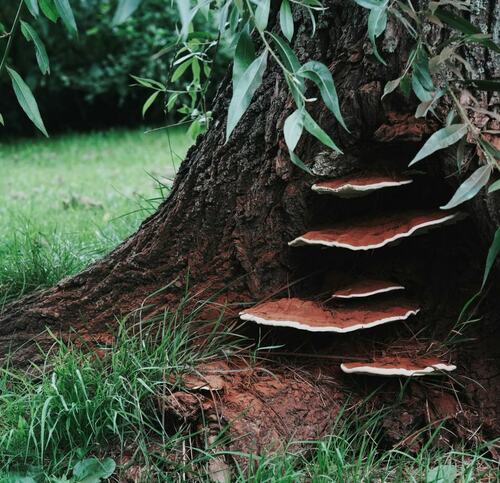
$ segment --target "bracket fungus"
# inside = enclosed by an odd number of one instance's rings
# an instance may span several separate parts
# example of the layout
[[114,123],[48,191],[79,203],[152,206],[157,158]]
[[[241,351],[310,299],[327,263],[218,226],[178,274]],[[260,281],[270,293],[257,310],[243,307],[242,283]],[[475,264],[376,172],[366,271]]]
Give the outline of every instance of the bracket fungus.
[[388,376],[405,376],[409,377],[448,372],[450,372],[456,369],[455,365],[446,363],[438,358],[432,357],[417,357],[413,358],[405,357],[388,357],[375,358],[372,362],[347,362],[340,365],[342,371],[347,373]]
[[369,303],[354,307],[337,307],[333,308],[327,307],[317,302],[294,298],[284,298],[262,303],[240,313],[240,319],[247,321],[251,321],[262,325],[293,328],[313,332],[321,332],[344,333],[371,328],[391,322],[405,320],[418,313],[420,309],[416,305],[409,302],[398,301]]
[[310,231],[290,242],[289,245],[293,247],[311,245],[317,245],[344,248],[356,251],[376,249],[393,244],[404,238],[427,232],[435,227],[456,222],[464,216],[459,212],[450,213],[437,210],[432,211],[412,211],[375,218],[366,218],[353,222],[346,222],[340,223],[333,227]]
[[363,298],[391,292],[405,290],[405,287],[396,283],[384,280],[365,279],[357,281],[347,286],[337,289],[332,295],[332,299],[348,299]]
[[412,177],[401,174],[387,174],[380,172],[371,172],[373,173],[358,174],[330,180],[321,181],[313,185],[311,189],[320,194],[328,194],[343,198],[353,198],[365,196],[375,191],[387,188],[402,186],[414,182]]
[[[400,298],[393,297],[393,292],[405,291],[405,286],[391,281],[367,278],[355,281],[345,280],[335,286],[329,305],[296,297],[267,301],[240,312],[240,319],[267,326],[286,327],[312,332],[346,333],[374,327],[396,321],[404,321],[421,310],[416,303]],[[333,226],[310,231],[287,243],[293,247],[312,245],[344,248],[355,251],[366,251],[399,243],[402,239],[427,232],[440,226],[454,223],[465,217],[463,213],[432,210],[413,210],[374,217],[368,217],[337,223]],[[401,357],[397,354],[381,357],[375,357],[369,362],[344,362],[340,367],[346,373],[388,376],[419,376],[452,371],[457,367],[434,357]],[[343,198],[357,198],[382,189],[410,184],[414,181],[410,175],[372,171],[336,179],[317,182],[311,189],[319,194],[330,194]],[[385,297],[373,297],[384,293]]]

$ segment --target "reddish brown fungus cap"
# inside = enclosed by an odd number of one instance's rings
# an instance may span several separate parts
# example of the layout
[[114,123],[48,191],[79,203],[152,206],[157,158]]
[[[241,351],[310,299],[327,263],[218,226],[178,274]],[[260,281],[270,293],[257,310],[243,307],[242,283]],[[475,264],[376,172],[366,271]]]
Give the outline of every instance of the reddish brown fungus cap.
[[294,298],[286,298],[265,302],[240,313],[240,319],[264,325],[280,327],[287,327],[314,332],[329,332],[344,333],[373,327],[391,322],[404,320],[418,313],[419,309],[416,305],[408,301],[378,302],[365,303],[360,306],[350,307],[329,308],[317,302]]
[[444,212],[439,210],[431,211],[412,211],[378,217],[371,217],[340,223],[332,227],[310,231],[290,242],[289,246],[320,245],[330,247],[338,247],[353,250],[367,250],[379,248],[393,244],[412,235],[424,233],[439,226],[456,222],[464,216],[459,212]]
[[399,284],[390,281],[371,279],[366,279],[354,282],[347,286],[338,289],[332,294],[332,298],[343,299],[351,299],[369,297],[376,295],[397,291],[403,290],[406,288]]
[[413,179],[409,176],[401,174],[386,174],[382,172],[371,172],[347,176],[331,180],[320,181],[312,186],[312,190],[320,194],[329,194],[344,198],[352,198],[364,196],[375,191],[387,188],[400,186],[412,183]]

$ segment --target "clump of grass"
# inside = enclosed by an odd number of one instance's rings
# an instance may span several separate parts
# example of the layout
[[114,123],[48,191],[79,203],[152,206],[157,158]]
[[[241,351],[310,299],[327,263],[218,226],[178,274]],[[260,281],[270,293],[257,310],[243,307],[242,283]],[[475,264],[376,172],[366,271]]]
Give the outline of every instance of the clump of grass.
[[173,430],[168,418],[160,409],[157,399],[178,384],[176,375],[214,357],[223,357],[236,349],[239,338],[220,326],[222,316],[213,322],[212,331],[201,338],[198,329],[201,323],[196,319],[207,302],[202,303],[186,315],[185,306],[193,301],[187,297],[177,309],[148,319],[143,317],[146,306],[120,322],[113,346],[101,348],[102,357],[96,357],[95,351],[75,343],[57,341],[44,367],[31,369],[31,375],[10,369],[0,369],[0,476],[14,473],[36,475],[41,481],[52,476],[70,475],[70,470],[76,462],[91,454],[114,457],[119,461],[127,461],[127,465],[139,464],[146,475],[161,475],[169,468],[175,473],[179,465],[173,456],[179,449],[179,445],[192,435]]
[[251,455],[238,455],[240,459],[248,463],[245,469],[238,464],[234,480],[240,482],[260,483],[267,482],[383,482],[446,483],[483,481],[488,482],[499,481],[500,473],[500,462],[491,456],[489,448],[493,445],[498,445],[498,441],[478,445],[473,448],[446,450],[436,445],[442,428],[434,429],[421,449],[415,453],[409,453],[399,449],[385,449],[381,443],[383,411],[367,412],[363,409],[352,412],[341,412],[331,430],[330,435],[319,441],[309,441],[292,444],[286,450],[273,455],[265,455],[258,457]]
[[136,230],[143,219],[168,195],[170,182],[190,143],[184,131],[178,128],[145,135],[142,130],[114,130],[103,132],[64,135],[47,140],[19,139],[1,143],[2,175],[0,179],[0,305],[34,290],[53,285],[66,276],[76,273],[95,260],[107,253]]

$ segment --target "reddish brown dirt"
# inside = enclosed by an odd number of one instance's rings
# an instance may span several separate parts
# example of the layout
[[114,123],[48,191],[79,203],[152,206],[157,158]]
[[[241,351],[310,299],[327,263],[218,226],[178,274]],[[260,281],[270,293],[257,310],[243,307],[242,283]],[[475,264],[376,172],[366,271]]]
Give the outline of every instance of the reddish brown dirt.
[[353,303],[340,307],[328,307],[317,302],[294,298],[286,298],[273,301],[265,302],[243,312],[244,314],[261,318],[264,325],[282,325],[275,322],[283,321],[282,326],[295,327],[294,323],[304,326],[304,330],[308,329],[328,332],[327,331],[345,330],[357,326],[369,324],[375,324],[389,318],[394,319],[406,319],[411,311],[418,311],[418,306],[409,302],[391,300],[390,302],[384,301]]
[[352,298],[369,296],[373,294],[384,293],[403,290],[404,288],[400,285],[390,281],[369,279],[367,280],[361,280],[354,282],[347,286],[340,288],[333,293],[332,298]]
[[398,238],[411,236],[413,230],[420,225],[434,222],[434,224],[418,229],[413,233],[420,233],[428,231],[445,223],[453,223],[458,219],[445,220],[451,213],[437,210],[429,212],[412,211],[375,218],[364,218],[354,221],[341,222],[334,227],[310,231],[301,236],[304,241],[298,239],[293,241],[290,245],[295,246],[311,243],[324,241],[325,243],[338,244],[347,248],[360,249],[380,246]]

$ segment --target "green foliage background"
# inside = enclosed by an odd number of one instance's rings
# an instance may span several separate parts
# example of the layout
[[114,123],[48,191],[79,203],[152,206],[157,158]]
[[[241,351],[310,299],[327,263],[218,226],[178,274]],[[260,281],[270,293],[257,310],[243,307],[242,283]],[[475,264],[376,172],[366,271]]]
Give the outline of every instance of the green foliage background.
[[[134,15],[121,25],[113,26],[112,21],[118,2],[109,0],[72,0],[72,4],[80,35],[72,38],[60,20],[55,25],[41,15],[35,21],[24,8],[22,18],[34,26],[44,43],[50,60],[50,75],[42,76],[39,72],[33,47],[18,33],[8,61],[13,65],[32,89],[49,132],[70,128],[84,129],[123,125],[134,125],[142,122],[141,108],[148,95],[144,90],[130,87],[133,82],[129,74],[161,80],[166,78],[176,49],[171,47],[178,42],[176,25],[178,21],[178,13],[176,5],[162,0],[144,0]],[[0,109],[6,121],[6,128],[2,129],[2,133],[9,132],[33,133],[33,129],[18,105],[14,96],[0,96]],[[0,6],[0,21],[8,30],[15,14],[17,2],[3,2]],[[162,103],[155,103],[145,119],[153,123],[163,121]],[[0,89],[3,93],[11,89],[9,76],[1,75]],[[203,25],[203,18],[199,18],[199,30],[214,30],[212,25]],[[222,67],[214,71],[214,78],[223,76]]]

